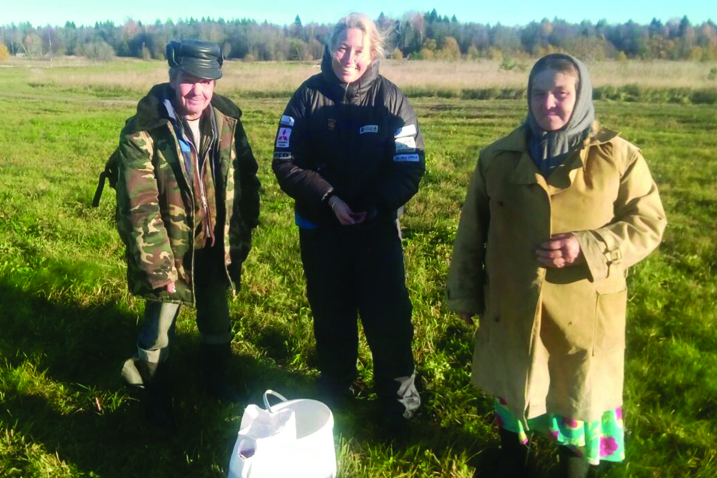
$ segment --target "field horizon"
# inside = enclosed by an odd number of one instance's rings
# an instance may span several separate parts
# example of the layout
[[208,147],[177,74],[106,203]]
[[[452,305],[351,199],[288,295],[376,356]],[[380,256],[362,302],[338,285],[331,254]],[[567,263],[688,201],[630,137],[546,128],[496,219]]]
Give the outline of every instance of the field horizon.
[[[464,61],[390,60],[380,61],[380,70],[383,75],[401,87],[409,97],[434,97],[476,99],[513,99],[524,98],[528,72],[535,59],[519,59],[510,63],[507,70],[504,62],[495,60]],[[595,99],[630,101],[717,104],[717,62],[701,62],[654,60],[646,60],[588,62],[595,91]],[[61,57],[52,61],[14,58],[4,64],[0,63],[0,69],[19,69],[23,71],[30,87],[35,90],[70,85],[73,90],[84,90],[99,97],[107,98],[146,93],[152,85],[167,81],[167,66],[165,61],[120,58],[107,62],[95,62],[79,57]],[[218,83],[218,92],[241,97],[289,97],[301,82],[320,71],[319,61],[305,62],[249,62],[227,59],[224,69],[224,76]]]

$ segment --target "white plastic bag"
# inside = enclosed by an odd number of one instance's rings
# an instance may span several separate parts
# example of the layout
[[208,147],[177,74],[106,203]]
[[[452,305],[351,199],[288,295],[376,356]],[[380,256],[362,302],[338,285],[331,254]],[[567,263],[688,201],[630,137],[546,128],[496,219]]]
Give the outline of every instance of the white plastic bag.
[[[231,458],[229,470],[229,478],[330,478],[336,475],[336,464],[333,437],[333,417],[329,408],[324,404],[315,400],[303,399],[289,401],[278,393],[268,390],[264,394],[265,410],[255,405],[247,406],[242,417],[241,425]],[[274,395],[283,401],[272,407],[268,400],[268,395]]]

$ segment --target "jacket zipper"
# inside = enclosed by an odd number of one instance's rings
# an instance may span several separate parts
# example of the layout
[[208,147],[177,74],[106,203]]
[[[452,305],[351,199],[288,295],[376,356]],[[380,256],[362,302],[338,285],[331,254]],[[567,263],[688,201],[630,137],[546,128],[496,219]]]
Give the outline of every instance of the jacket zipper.
[[[188,197],[191,206],[190,227],[191,231],[194,231],[195,218],[194,209],[194,205],[195,201],[192,192],[192,183],[189,178],[184,159],[184,157],[179,144],[179,139],[176,133],[174,125],[169,121],[167,125],[174,139],[174,143],[176,148],[177,158],[179,158],[180,168],[186,182],[190,188],[190,193]],[[190,276],[191,278],[190,285],[192,304],[196,305],[196,301],[194,283],[194,255],[195,249],[193,240],[189,242],[191,249],[191,267]]]
[[[189,141],[192,151],[195,155],[196,161],[194,161],[195,171],[198,176],[196,177],[200,195],[202,207],[204,213],[203,228],[206,237],[211,237],[211,218],[209,214],[208,206],[205,189],[203,182],[204,174],[206,170],[206,160],[201,169],[199,167],[199,153],[192,141]],[[211,246],[215,245],[213,237]]]

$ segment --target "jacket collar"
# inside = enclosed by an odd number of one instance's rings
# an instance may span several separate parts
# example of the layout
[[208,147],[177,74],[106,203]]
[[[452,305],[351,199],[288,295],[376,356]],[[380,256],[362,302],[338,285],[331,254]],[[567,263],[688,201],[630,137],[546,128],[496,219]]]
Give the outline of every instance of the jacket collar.
[[589,147],[606,143],[618,136],[618,132],[602,128],[598,121],[594,121],[591,129],[592,133],[584,141],[578,155],[573,155],[556,169],[547,179],[542,176],[529,155],[527,144],[526,126],[522,125],[494,144],[496,151],[507,151],[521,153],[520,159],[510,179],[513,184],[539,184],[552,193],[568,188],[572,183],[575,175],[572,171],[584,167]]
[[[153,86],[145,97],[140,100],[137,107],[137,112],[132,118],[128,119],[125,128],[125,132],[131,134],[141,131],[146,131],[154,129],[167,124],[171,121],[172,116],[165,105],[165,101],[169,101],[171,106],[171,101],[174,97],[174,92],[169,83],[161,83]],[[211,105],[225,115],[237,119],[241,117],[242,113],[240,109],[230,100],[220,95],[214,94],[211,101]]]
[[[526,125],[521,125],[506,136],[497,141],[493,147],[498,151],[516,151],[520,152],[527,151]],[[603,144],[618,136],[619,132],[613,131],[602,127],[598,121],[594,121],[591,128],[591,134],[584,141],[582,149],[588,146]]]

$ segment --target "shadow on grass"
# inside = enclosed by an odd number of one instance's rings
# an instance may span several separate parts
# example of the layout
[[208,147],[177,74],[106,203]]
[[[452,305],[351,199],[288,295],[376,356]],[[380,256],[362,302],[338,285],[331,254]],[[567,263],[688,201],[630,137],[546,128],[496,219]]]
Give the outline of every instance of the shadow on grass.
[[244,408],[247,403],[261,403],[261,392],[282,383],[282,392],[291,398],[311,387],[313,380],[305,375],[289,372],[250,356],[234,356],[230,366],[232,376],[242,383],[247,399],[246,403],[224,404],[204,395],[200,385],[198,366],[199,339],[197,334],[177,334],[169,369],[175,415],[178,423],[177,433],[167,434],[144,423],[144,407],[123,387],[119,375],[122,362],[132,354],[137,334],[136,316],[124,304],[104,303],[88,306],[51,300],[14,287],[7,278],[0,278],[0,356],[5,360],[0,365],[0,390],[3,404],[0,413],[0,427],[12,431],[15,442],[25,444],[0,460],[0,469],[23,468],[25,474],[45,465],[29,448],[39,444],[47,455],[55,455],[69,466],[73,476],[191,476],[195,477],[224,476]]
[[[238,404],[224,404],[204,396],[200,385],[198,367],[199,338],[197,334],[178,334],[172,352],[169,369],[177,431],[168,434],[145,423],[143,406],[124,389],[119,377],[120,364],[132,353],[138,330],[136,314],[125,304],[108,302],[86,306],[69,302],[59,293],[57,301],[14,287],[6,277],[0,279],[0,353],[6,362],[0,365],[0,390],[3,394],[3,409],[0,413],[0,425],[14,434],[17,443],[25,444],[0,460],[0,467],[18,468],[28,475],[45,464],[28,448],[39,444],[46,455],[54,455],[68,465],[72,476],[126,477],[131,476],[168,476],[218,477],[225,476],[244,406],[249,403],[262,404],[262,393],[269,388],[277,389],[288,398],[315,398],[313,377],[274,366],[273,355],[286,358],[285,342],[290,339],[280,330],[272,328],[259,347],[271,358],[266,360],[248,355],[234,355],[230,375],[243,385],[246,401]],[[359,450],[366,446],[391,456],[407,456],[429,448],[438,456],[447,456],[445,433],[451,433],[451,453],[478,453],[485,440],[439,427],[427,411],[416,420],[415,434],[402,446],[386,440],[386,431],[376,419],[377,405],[368,388],[350,411],[336,413],[335,435],[354,441]]]
[[[0,390],[3,394],[3,409],[0,413],[0,424],[27,445],[0,459],[0,466],[19,468],[28,474],[43,464],[27,447],[38,443],[49,456],[55,455],[70,467],[72,476],[126,477],[131,476],[167,476],[224,477],[244,406],[249,403],[262,404],[261,394],[268,388],[278,389],[290,399],[300,397],[315,398],[312,377],[280,368],[273,363],[273,353],[284,358],[287,338],[280,330],[272,329],[260,347],[272,358],[267,360],[247,355],[234,355],[230,375],[243,385],[246,403],[223,404],[205,396],[201,390],[198,371],[199,338],[197,334],[177,334],[169,369],[174,409],[179,429],[170,435],[144,423],[144,407],[124,389],[119,378],[120,364],[132,353],[137,333],[136,315],[126,305],[108,302],[89,306],[58,301],[21,290],[0,278],[0,354],[6,361],[0,365]],[[363,453],[370,449],[406,462],[408,467],[430,451],[437,457],[448,460],[461,455],[469,457],[468,465],[488,472],[491,468],[497,440],[488,423],[480,423],[475,427],[438,423],[430,390],[423,390],[424,407],[414,421],[413,434],[403,443],[391,442],[377,418],[377,403],[367,388],[350,410],[335,413],[335,436],[352,441],[352,450]],[[470,359],[468,347],[461,347],[469,333],[463,326],[450,327],[438,346],[461,362]],[[485,416],[484,402],[471,414]]]

